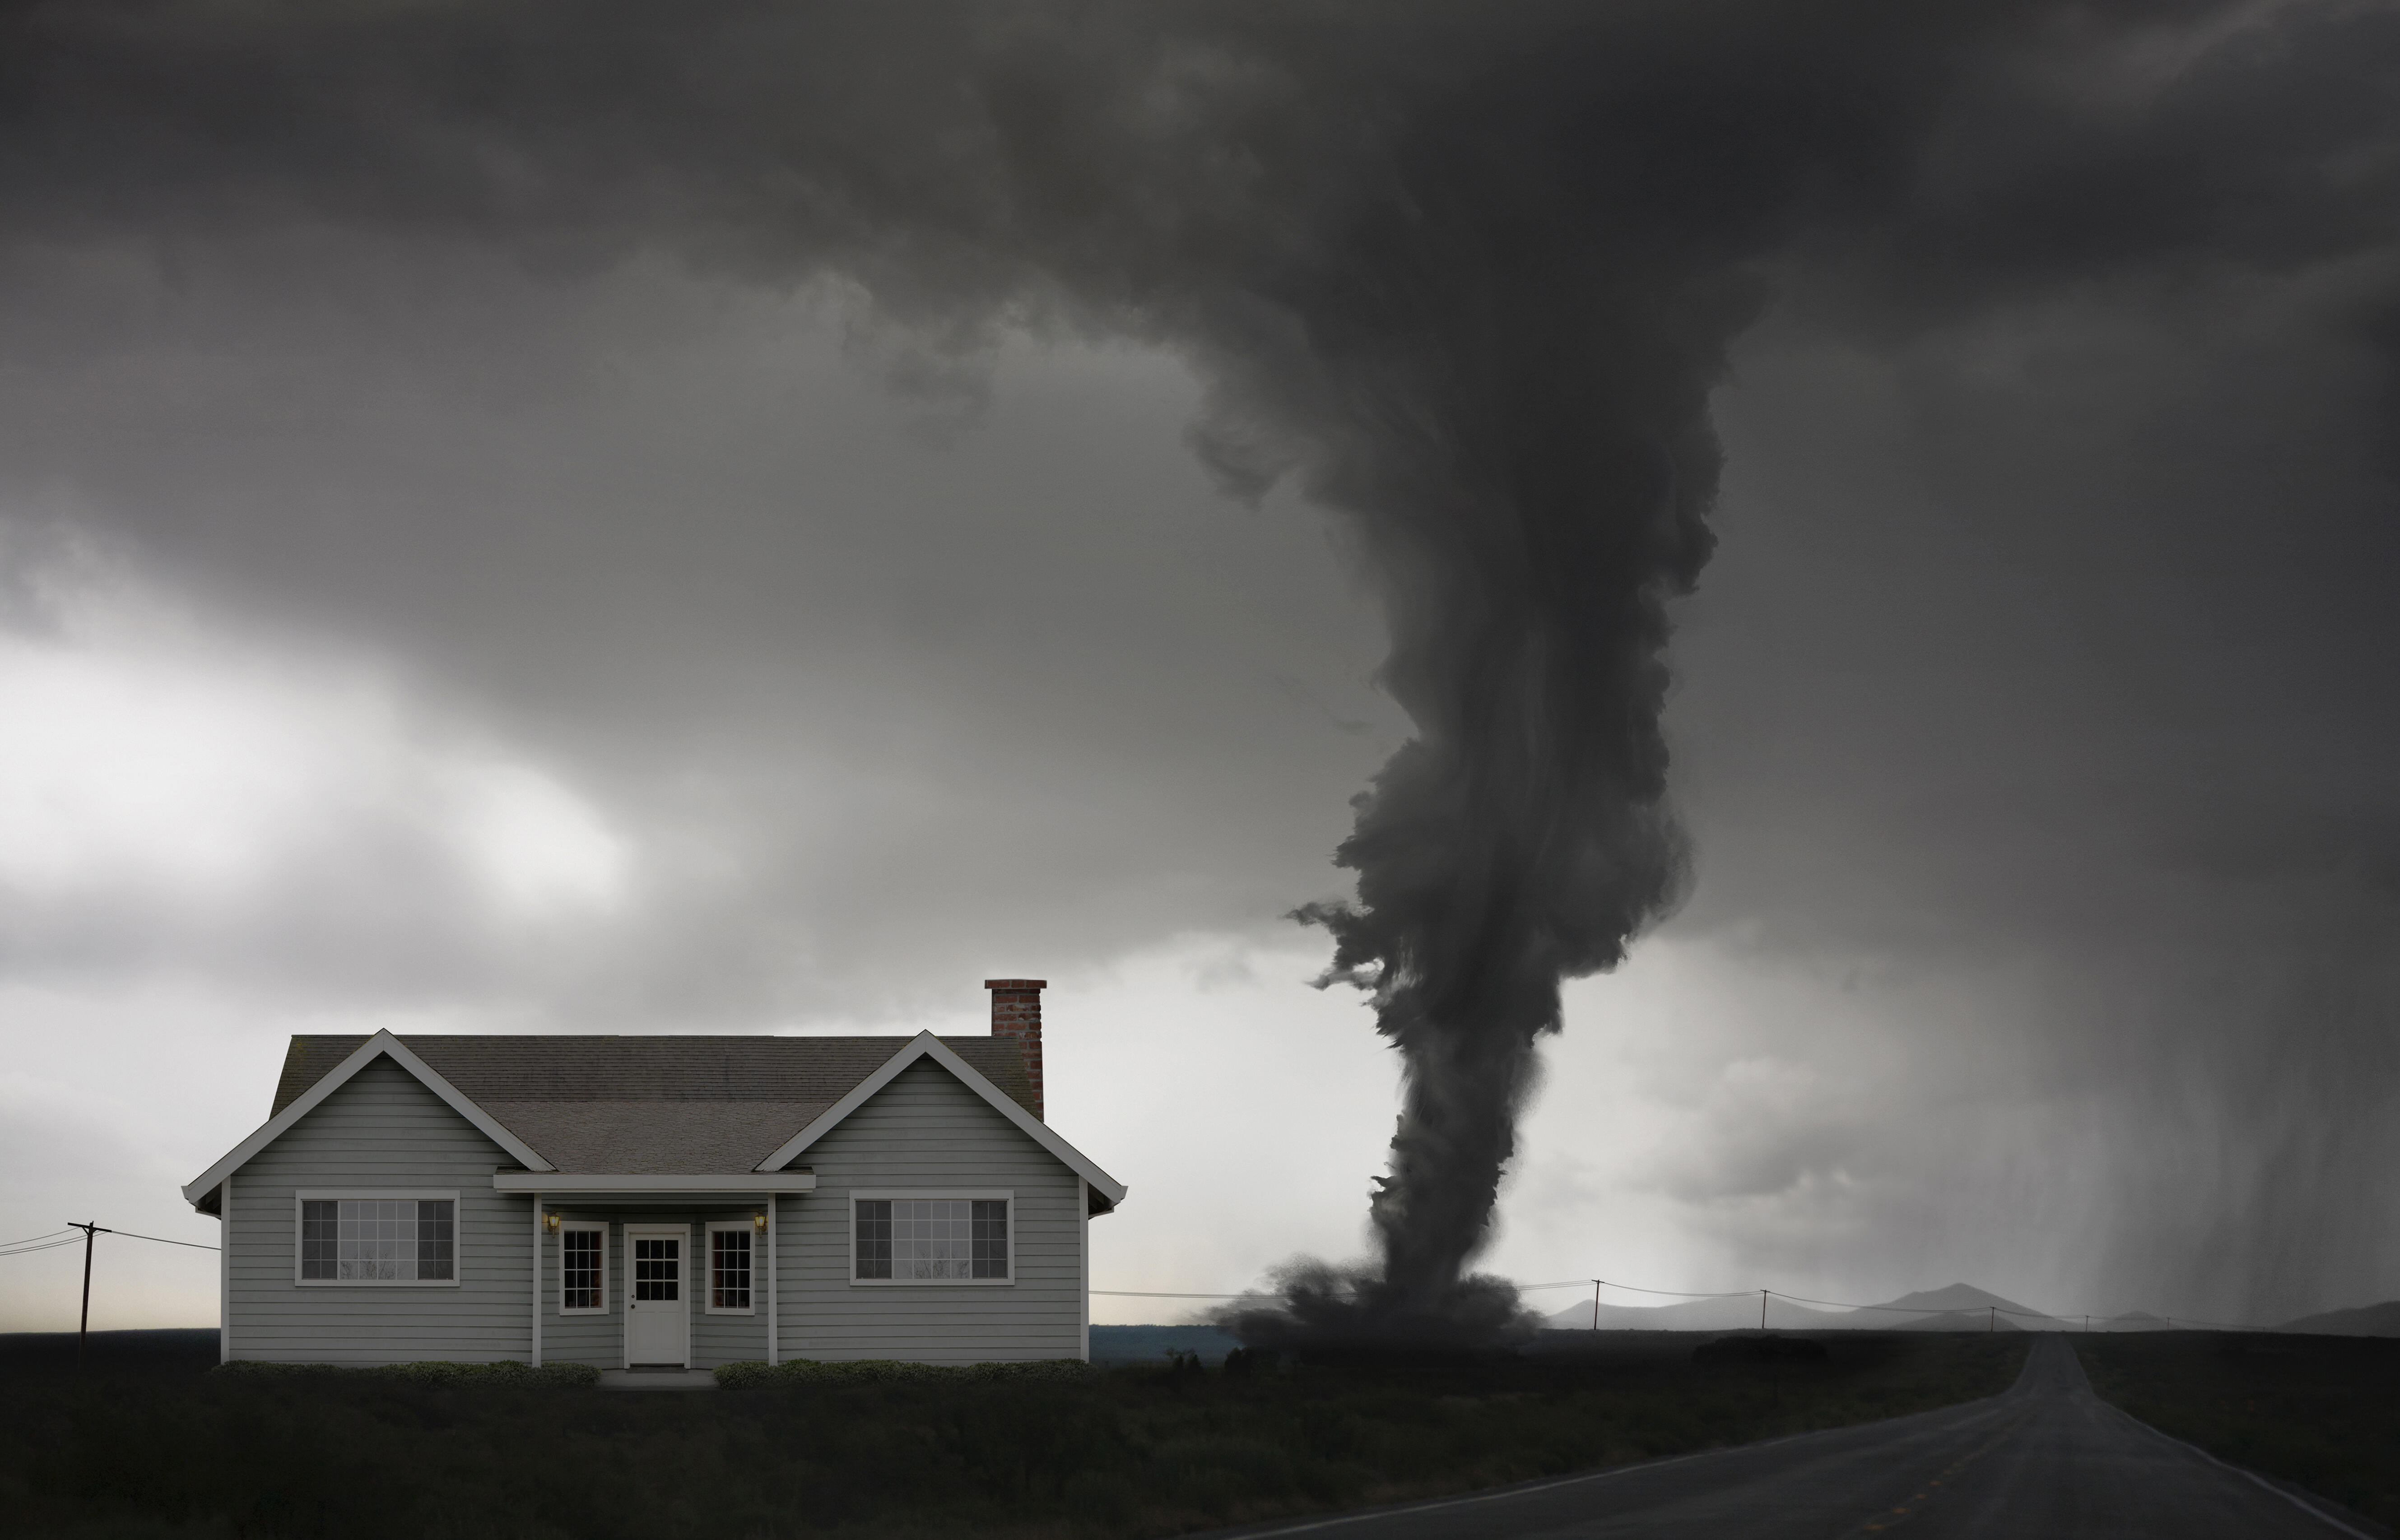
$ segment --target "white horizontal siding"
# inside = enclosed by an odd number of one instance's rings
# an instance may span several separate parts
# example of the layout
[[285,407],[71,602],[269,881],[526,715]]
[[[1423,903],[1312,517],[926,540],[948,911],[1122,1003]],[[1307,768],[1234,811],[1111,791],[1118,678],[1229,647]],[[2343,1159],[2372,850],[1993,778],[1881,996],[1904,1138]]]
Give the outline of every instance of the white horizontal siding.
[[[331,1363],[524,1359],[530,1354],[532,1198],[492,1192],[490,1174],[517,1163],[406,1073],[385,1060],[362,1071],[240,1169],[233,1185],[235,1215],[225,1230],[235,1356]],[[817,1192],[784,1197],[778,1220],[783,1356],[966,1362],[1075,1356],[1081,1350],[1084,1228],[1076,1176],[934,1063],[920,1061],[852,1115],[803,1157],[818,1175]],[[301,1287],[293,1280],[299,1189],[457,1189],[459,1196],[457,1287]],[[849,1195],[853,1189],[1013,1190],[1016,1276],[1007,1286],[852,1285]],[[609,1225],[607,1314],[563,1316],[557,1310],[558,1238],[544,1235],[541,1298],[543,1359],[621,1365],[627,1267],[624,1222],[689,1222],[688,1270],[695,1366],[767,1356],[764,1248],[755,1261],[753,1315],[711,1315],[704,1311],[707,1220],[741,1220],[755,1210],[597,1212],[566,1200],[552,1204],[572,1218],[606,1218]]]
[[[363,1365],[426,1360],[486,1361],[526,1358],[530,1351],[529,1283],[532,1201],[492,1192],[491,1173],[518,1164],[406,1072],[384,1058],[362,1070],[239,1169],[233,1183],[235,1213],[225,1231],[235,1357]],[[457,1190],[456,1287],[297,1285],[297,1191],[369,1189]]]
[[[1073,1173],[936,1064],[920,1059],[800,1157],[817,1175],[817,1190],[787,1198],[779,1217],[782,1355],[819,1359],[893,1358],[951,1363],[1079,1356],[1081,1350],[1083,1266],[1079,1181]],[[1016,1277],[1008,1286],[853,1285],[850,1276],[850,1193],[854,1190],[1013,1190]]]

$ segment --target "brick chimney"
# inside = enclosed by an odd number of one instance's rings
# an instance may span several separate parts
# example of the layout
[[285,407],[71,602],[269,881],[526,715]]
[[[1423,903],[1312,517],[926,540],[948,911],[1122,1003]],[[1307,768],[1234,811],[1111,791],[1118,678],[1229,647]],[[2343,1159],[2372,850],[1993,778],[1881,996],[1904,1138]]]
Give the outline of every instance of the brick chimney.
[[1047,980],[1019,978],[986,979],[985,986],[991,993],[991,1030],[993,1037],[1012,1039],[1017,1043],[1032,1097],[1032,1111],[1037,1118],[1043,1118],[1042,1021],[1042,994]]

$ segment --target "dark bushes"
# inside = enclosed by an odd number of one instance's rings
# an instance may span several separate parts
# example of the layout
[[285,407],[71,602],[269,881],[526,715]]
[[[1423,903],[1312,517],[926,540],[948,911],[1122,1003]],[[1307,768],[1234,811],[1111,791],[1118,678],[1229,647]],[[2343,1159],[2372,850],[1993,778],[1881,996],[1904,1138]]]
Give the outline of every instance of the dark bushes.
[[423,1361],[394,1365],[352,1367],[237,1360],[213,1366],[210,1373],[239,1378],[264,1376],[368,1376],[419,1384],[514,1383],[564,1389],[591,1388],[599,1383],[600,1370],[593,1366],[575,1363],[549,1363],[537,1368],[513,1360],[477,1364],[443,1361]]
[[1245,1377],[1257,1374],[1273,1372],[1280,1367],[1281,1355],[1276,1349],[1265,1347],[1251,1347],[1232,1349],[1222,1359],[1222,1371],[1230,1377]]
[[1830,1353],[1824,1342],[1816,1340],[1771,1334],[1760,1336],[1726,1336],[1698,1346],[1692,1354],[1695,1363],[1742,1363],[1767,1364],[1820,1363],[1827,1361]]
[[67,1537],[125,1534],[415,1540],[419,1536],[751,1540],[772,1536],[976,1533],[1034,1540],[1155,1534],[1507,1482],[1944,1403],[2004,1387],[2025,1342],[1931,1336],[1887,1349],[1843,1342],[1823,1364],[1693,1364],[1688,1339],[1628,1337],[1602,1349],[1443,1367],[1152,1368],[1094,1370],[1075,1362],[947,1369],[885,1364],[740,1366],[722,1371],[719,1394],[590,1394],[516,1366],[434,1370],[217,1370],[79,1378],[64,1370],[18,1378],[0,1411],[0,1500],[17,1533]]
[[895,1360],[858,1360],[824,1362],[802,1359],[770,1366],[760,1360],[742,1361],[719,1366],[713,1373],[720,1388],[757,1389],[794,1384],[844,1384],[1020,1382],[1081,1383],[1099,1371],[1077,1359],[1053,1359],[950,1366]]

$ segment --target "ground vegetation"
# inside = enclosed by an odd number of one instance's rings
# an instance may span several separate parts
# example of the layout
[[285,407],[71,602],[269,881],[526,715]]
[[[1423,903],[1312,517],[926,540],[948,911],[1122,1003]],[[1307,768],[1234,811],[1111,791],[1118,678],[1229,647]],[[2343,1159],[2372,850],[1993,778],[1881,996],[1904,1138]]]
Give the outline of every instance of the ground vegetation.
[[2199,1446],[2218,1458],[2326,1496],[2391,1529],[2400,1529],[2400,1340],[2278,1333],[2165,1331],[2077,1336],[2077,1349],[2096,1392],[2113,1404],[2165,1433]]
[[1832,1333],[1823,1354],[1696,1352],[1693,1334],[1555,1333],[1541,1351],[1441,1361],[1302,1364],[1248,1351],[1215,1368],[1188,1353],[1148,1366],[1004,1373],[872,1368],[732,1370],[718,1392],[634,1394],[580,1388],[527,1372],[229,1371],[210,1368],[205,1344],[113,1345],[78,1370],[70,1354],[0,1349],[20,1389],[0,1415],[0,1506],[17,1533],[59,1536],[494,1537],[693,1537],[989,1535],[1125,1540],[1522,1481],[1913,1411],[1997,1393],[2015,1378],[2024,1338]]

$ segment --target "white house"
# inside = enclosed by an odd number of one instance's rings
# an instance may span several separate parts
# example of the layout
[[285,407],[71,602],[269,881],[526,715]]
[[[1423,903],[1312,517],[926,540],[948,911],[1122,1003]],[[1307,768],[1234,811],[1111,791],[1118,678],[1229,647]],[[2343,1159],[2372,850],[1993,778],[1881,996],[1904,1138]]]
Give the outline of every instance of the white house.
[[293,1039],[269,1120],[183,1191],[195,1208],[222,1220],[221,1331],[224,1358],[363,1364],[440,1359],[703,1369],[732,1360],[899,1358],[945,1363],[1088,1356],[1089,1219],[1111,1211],[1127,1191],[1042,1121],[1040,980],[992,980],[992,1037],[301,1036]]

